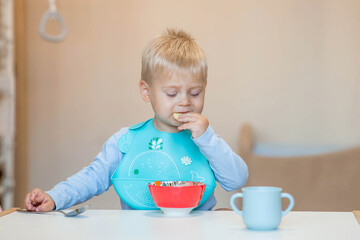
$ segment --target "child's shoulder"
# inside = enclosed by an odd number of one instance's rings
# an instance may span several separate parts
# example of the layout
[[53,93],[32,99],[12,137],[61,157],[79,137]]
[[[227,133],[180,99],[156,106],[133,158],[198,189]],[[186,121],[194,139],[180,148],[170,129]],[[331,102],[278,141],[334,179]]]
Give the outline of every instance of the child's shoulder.
[[122,136],[128,132],[130,127],[124,127],[122,128],[118,131],[113,134],[112,137],[114,137],[117,141]]
[[136,131],[140,129],[150,121],[151,119],[148,120],[128,127],[126,127],[122,128],[112,136],[112,141],[116,144],[118,148],[122,153],[126,153],[129,149],[129,148],[132,144],[134,139],[135,139]]

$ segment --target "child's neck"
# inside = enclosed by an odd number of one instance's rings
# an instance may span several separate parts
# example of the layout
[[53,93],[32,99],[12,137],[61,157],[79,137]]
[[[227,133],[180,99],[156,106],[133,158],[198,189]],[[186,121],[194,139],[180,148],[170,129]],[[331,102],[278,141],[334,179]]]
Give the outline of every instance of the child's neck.
[[153,125],[155,129],[161,132],[173,133],[177,133],[182,131],[178,129],[177,126],[175,126],[168,124],[165,123],[156,118],[156,115],[153,120]]

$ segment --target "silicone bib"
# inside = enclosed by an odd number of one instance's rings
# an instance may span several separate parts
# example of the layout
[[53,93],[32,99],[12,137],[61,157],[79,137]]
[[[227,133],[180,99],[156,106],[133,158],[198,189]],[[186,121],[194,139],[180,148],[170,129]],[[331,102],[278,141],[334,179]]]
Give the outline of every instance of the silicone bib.
[[119,139],[118,146],[119,150],[125,155],[121,162],[115,171],[111,179],[117,193],[122,200],[132,208],[145,210],[158,209],[155,205],[149,192],[148,183],[156,181],[196,181],[206,183],[206,188],[199,205],[200,207],[210,197],[216,186],[215,178],[207,160],[195,144],[191,138],[191,132],[186,130],[178,133],[171,133],[161,132],[155,129],[153,125],[153,119],[141,123],[130,127],[128,132]]

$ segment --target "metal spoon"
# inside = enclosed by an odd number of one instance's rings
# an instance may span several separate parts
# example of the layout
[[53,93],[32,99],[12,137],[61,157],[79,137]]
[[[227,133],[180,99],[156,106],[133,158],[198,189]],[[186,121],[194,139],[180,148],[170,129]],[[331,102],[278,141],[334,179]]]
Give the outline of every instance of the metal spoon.
[[73,217],[78,215],[86,211],[90,206],[91,205],[85,205],[85,206],[78,208],[75,209],[71,211],[66,213],[66,212],[58,210],[48,211],[39,212],[29,211],[25,209],[18,209],[15,211],[19,212],[32,213],[39,214],[55,212],[59,212],[63,214],[64,214],[65,217]]

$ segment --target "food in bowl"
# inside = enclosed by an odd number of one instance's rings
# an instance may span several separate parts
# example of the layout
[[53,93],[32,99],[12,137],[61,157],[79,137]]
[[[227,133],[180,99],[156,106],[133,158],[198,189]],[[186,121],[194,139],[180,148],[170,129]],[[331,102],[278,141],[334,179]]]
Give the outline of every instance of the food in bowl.
[[186,181],[156,181],[148,184],[151,196],[156,206],[160,208],[166,216],[185,216],[189,214],[192,210],[198,206],[205,190],[206,184],[200,182]]

